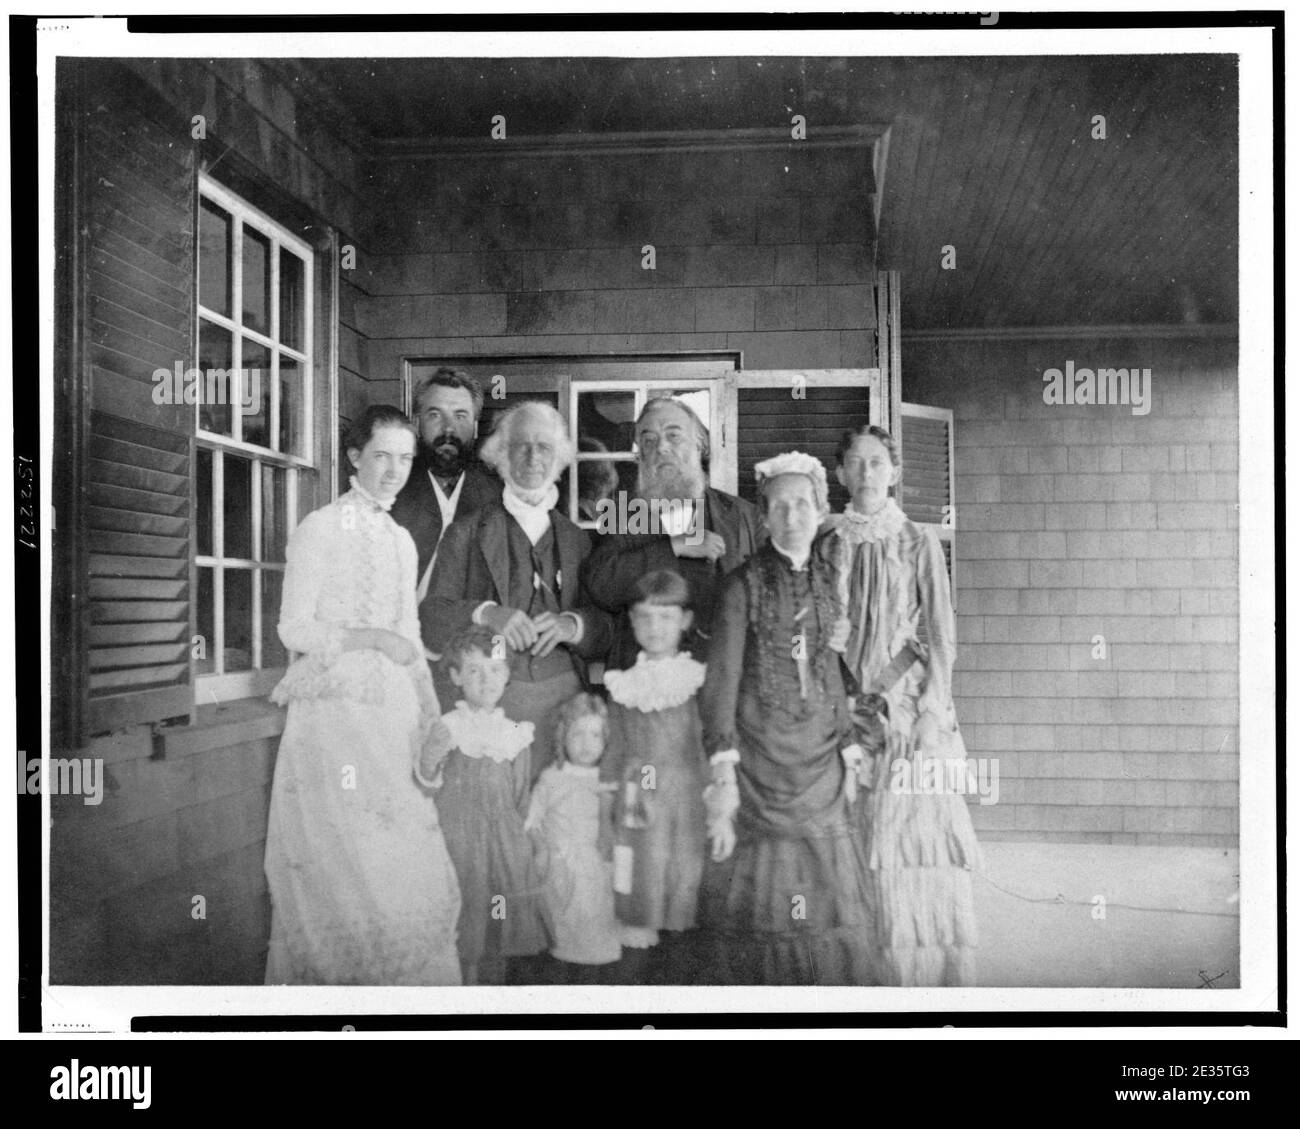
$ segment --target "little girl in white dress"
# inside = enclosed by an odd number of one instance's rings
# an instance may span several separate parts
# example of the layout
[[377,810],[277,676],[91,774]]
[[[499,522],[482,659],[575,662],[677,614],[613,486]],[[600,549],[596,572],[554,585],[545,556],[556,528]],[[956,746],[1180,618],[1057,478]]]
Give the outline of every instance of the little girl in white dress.
[[606,705],[597,695],[582,693],[562,704],[558,711],[554,747],[563,758],[543,771],[533,790],[526,826],[546,846],[550,868],[546,896],[555,936],[550,955],[563,964],[560,979],[566,983],[603,981],[601,972],[620,959],[621,949],[615,911],[612,865],[606,843],[611,786],[601,785],[599,763],[607,745],[608,721]]

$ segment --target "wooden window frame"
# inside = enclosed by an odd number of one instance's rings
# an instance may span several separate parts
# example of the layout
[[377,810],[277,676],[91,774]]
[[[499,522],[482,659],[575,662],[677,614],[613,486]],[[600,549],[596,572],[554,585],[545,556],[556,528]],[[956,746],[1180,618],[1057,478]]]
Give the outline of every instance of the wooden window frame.
[[[315,437],[315,299],[316,295],[315,250],[273,218],[202,170],[198,178],[198,200],[209,199],[229,214],[232,221],[231,258],[231,317],[203,306],[197,281],[202,250],[195,236],[195,343],[204,319],[232,333],[231,371],[242,372],[241,342],[246,336],[271,353],[271,412],[266,431],[272,442],[279,436],[279,358],[281,351],[299,363],[302,374],[302,438],[299,453],[281,451],[242,440],[242,420],[232,429],[241,434],[229,436],[200,427],[200,405],[195,405],[195,467],[198,447],[212,452],[211,553],[194,555],[194,619],[198,624],[199,569],[212,570],[212,640],[205,640],[215,665],[212,673],[194,674],[195,704],[265,695],[283,675],[286,666],[263,667],[262,576],[267,572],[285,573],[286,563],[267,559],[267,547],[263,545],[262,478],[265,468],[283,469],[286,477],[284,527],[287,541],[300,516],[300,472],[319,472]],[[247,226],[268,240],[270,249],[269,335],[245,326],[242,317],[242,231]],[[251,667],[246,670],[225,672],[225,575],[230,570],[250,572]],[[229,556],[224,552],[224,474],[226,458],[237,458],[249,464],[251,538],[249,558]],[[303,261],[303,349],[296,349],[280,342],[279,248],[285,247]],[[239,421],[238,394],[232,420]],[[192,521],[197,535],[197,506]]]

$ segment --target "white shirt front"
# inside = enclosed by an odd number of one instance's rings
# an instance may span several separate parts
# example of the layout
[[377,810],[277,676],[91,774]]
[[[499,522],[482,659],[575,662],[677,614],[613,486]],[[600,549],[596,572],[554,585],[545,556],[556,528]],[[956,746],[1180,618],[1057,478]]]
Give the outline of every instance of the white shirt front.
[[[453,490],[450,495],[446,495],[431,469],[428,474],[441,515],[442,523],[439,538],[439,545],[449,526],[454,520],[459,499],[465,480],[464,472],[460,475]],[[422,602],[427,594],[431,579],[432,571],[437,558],[438,545],[435,545],[434,551],[417,588],[417,601]]]

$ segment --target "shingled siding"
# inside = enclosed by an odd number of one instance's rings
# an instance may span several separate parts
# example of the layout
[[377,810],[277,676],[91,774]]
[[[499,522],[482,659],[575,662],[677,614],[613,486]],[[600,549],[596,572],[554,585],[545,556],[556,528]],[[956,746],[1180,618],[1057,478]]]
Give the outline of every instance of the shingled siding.
[[[903,335],[904,399],[954,408],[959,652],[955,683],[956,705],[971,756],[1000,759],[1001,801],[971,810],[985,838],[1231,847],[1238,831],[1238,412],[1236,340],[1204,337],[994,341],[912,338]],[[1150,367],[1152,390],[1150,414],[1135,416],[1129,406],[1044,404],[1043,372],[1070,361],[1078,367]]]
[[[134,726],[96,737],[77,750],[54,748],[50,755],[104,760],[103,802],[86,805],[79,796],[52,796],[50,926],[50,970],[54,984],[255,984],[262,980],[270,912],[262,866],[271,777],[284,712],[263,700],[236,702],[199,701],[196,724],[165,729],[155,739],[148,726]],[[354,189],[354,154],[317,119],[312,105],[279,73],[247,60],[135,60],[122,63],[119,74],[97,71],[96,103],[116,107],[132,73],[148,82],[160,105],[180,123],[176,145],[191,147],[188,123],[194,113],[206,116],[210,137],[227,146],[283,197],[294,201],[339,230],[341,242],[363,242],[353,231],[359,209]],[[346,279],[340,293],[339,378],[341,389],[365,382],[364,340],[355,331],[355,286]],[[177,186],[183,214],[190,214],[192,184]],[[223,151],[215,144],[199,154],[215,160]],[[228,156],[212,170],[217,179],[232,161]],[[101,202],[93,188],[85,210]]]
[[[457,155],[435,160],[375,162],[371,179],[384,200],[357,283],[371,296],[359,308],[359,324],[368,337],[375,398],[396,399],[402,355],[651,352],[712,349],[743,350],[746,368],[860,367],[874,364],[873,239],[868,151],[792,146],[739,151],[557,154],[524,158]],[[643,269],[643,246],[654,245],[655,270]]]

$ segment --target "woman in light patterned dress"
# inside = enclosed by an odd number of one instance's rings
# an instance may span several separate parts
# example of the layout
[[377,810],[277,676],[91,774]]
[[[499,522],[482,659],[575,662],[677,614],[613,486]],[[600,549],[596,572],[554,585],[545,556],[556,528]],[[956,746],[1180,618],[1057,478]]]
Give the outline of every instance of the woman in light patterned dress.
[[[970,870],[979,864],[979,849],[963,794],[966,750],[954,714],[951,686],[955,649],[955,624],[944,555],[936,532],[909,521],[892,496],[902,471],[898,447],[888,431],[869,425],[845,434],[840,450],[839,481],[850,491],[851,504],[834,522],[843,547],[841,585],[851,627],[844,658],[857,692],[853,714],[856,738],[869,755],[861,762],[869,789],[855,804],[864,838],[874,907],[873,944],[881,984],[902,986],[967,985],[973,983],[976,933]],[[924,624],[926,646],[917,641]]]
[[273,782],[265,861],[273,912],[266,976],[267,984],[443,985],[461,983],[454,940],[461,895],[431,797],[414,779],[418,758],[429,768],[450,745],[420,642],[416,605],[416,552],[410,536],[387,512],[408,475],[415,449],[414,427],[395,407],[369,407],[346,438],[347,454],[356,472],[349,492],[306,517],[289,540],[279,634],[286,647],[297,654],[271,699],[289,707]]

